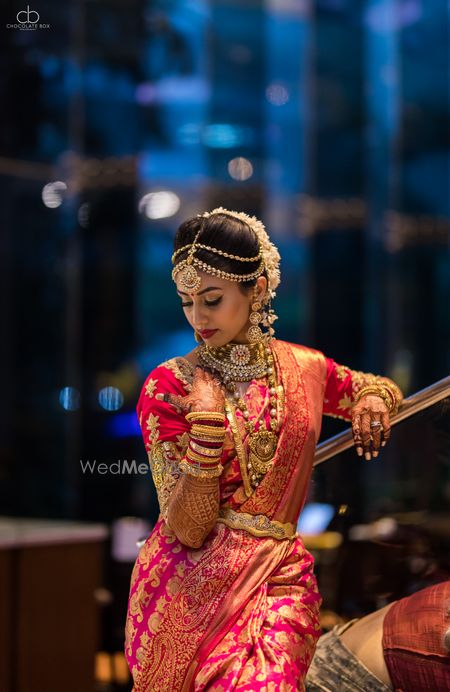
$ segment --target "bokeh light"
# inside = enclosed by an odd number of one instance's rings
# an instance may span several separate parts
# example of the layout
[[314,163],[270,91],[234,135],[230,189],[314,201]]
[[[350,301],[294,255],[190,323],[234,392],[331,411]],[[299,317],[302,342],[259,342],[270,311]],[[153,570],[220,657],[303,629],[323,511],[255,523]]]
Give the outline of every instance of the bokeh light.
[[243,157],[238,157],[229,161],[228,166],[228,171],[231,177],[236,180],[241,181],[247,180],[252,177],[253,173],[253,167],[251,162],[247,159]]
[[277,83],[271,83],[266,89],[266,98],[272,105],[277,106],[281,106],[285,104],[289,101],[289,92],[286,87],[281,84]]
[[64,194],[67,189],[67,185],[62,181],[56,181],[46,184],[44,187],[41,194],[44,205],[49,208],[56,208],[60,206],[63,202]]
[[177,213],[180,207],[180,198],[174,192],[166,190],[148,193],[142,197],[139,203],[139,212],[143,214],[150,219],[159,219],[171,217]]
[[68,411],[74,411],[80,409],[81,396],[80,392],[75,387],[67,386],[60,390],[59,398],[59,402],[62,408]]
[[205,145],[212,148],[230,148],[244,145],[249,139],[246,129],[229,123],[214,123],[206,126],[203,133],[202,140]]
[[100,406],[104,409],[108,411],[115,411],[119,410],[122,406],[124,402],[124,398],[122,392],[116,387],[109,386],[104,388],[99,391],[98,399]]

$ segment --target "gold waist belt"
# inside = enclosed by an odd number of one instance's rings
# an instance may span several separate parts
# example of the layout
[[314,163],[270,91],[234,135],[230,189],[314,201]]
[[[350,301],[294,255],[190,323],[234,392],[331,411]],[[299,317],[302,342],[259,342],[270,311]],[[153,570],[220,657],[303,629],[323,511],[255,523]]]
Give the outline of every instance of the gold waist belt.
[[253,535],[259,537],[271,537],[280,540],[288,538],[293,539],[296,535],[296,529],[295,525],[288,523],[284,524],[275,520],[271,520],[266,516],[262,514],[254,515],[242,512],[238,512],[229,508],[220,508],[219,513],[218,522],[223,523],[231,528],[244,530]]

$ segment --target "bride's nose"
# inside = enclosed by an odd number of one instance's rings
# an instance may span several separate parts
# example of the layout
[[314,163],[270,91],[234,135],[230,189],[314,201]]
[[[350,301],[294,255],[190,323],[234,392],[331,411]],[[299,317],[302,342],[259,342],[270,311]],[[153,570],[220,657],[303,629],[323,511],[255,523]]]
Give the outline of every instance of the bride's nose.
[[194,302],[192,312],[192,322],[196,330],[202,330],[207,328],[207,320],[203,310],[202,306]]

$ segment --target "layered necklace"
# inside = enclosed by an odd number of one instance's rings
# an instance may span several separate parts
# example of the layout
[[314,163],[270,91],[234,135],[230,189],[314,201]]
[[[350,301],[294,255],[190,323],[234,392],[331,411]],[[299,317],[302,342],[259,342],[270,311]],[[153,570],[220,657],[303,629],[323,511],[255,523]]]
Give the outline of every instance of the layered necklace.
[[[278,441],[277,433],[279,424],[277,386],[273,355],[268,340],[263,340],[255,343],[243,344],[230,343],[220,347],[214,348],[203,344],[199,347],[198,356],[201,365],[209,368],[220,377],[226,388],[231,393],[233,402],[230,413],[230,425],[235,417],[236,407],[240,410],[244,419],[245,428],[249,436],[249,451],[245,463],[244,485],[248,495],[249,483],[254,489],[258,486],[272,464]],[[245,398],[239,393],[236,382],[245,382],[267,376],[269,393],[270,413],[269,428],[264,420],[260,420],[256,431],[256,421],[251,421]],[[243,453],[242,439],[239,443]],[[235,435],[238,430],[232,430]]]

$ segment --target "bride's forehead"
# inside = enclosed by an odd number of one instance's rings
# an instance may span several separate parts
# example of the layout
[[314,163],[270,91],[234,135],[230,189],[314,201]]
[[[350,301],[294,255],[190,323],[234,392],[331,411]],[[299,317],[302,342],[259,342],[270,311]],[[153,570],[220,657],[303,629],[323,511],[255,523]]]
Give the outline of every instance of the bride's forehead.
[[218,290],[223,291],[232,290],[235,285],[232,281],[225,280],[202,272],[198,272],[201,279],[201,283],[198,289],[195,293],[187,291],[182,287],[182,283],[180,280],[176,281],[177,291],[190,296],[201,294],[204,292],[210,292],[214,290]]

